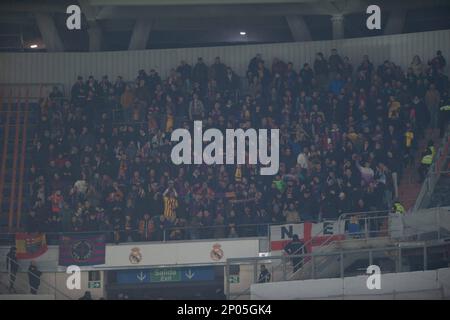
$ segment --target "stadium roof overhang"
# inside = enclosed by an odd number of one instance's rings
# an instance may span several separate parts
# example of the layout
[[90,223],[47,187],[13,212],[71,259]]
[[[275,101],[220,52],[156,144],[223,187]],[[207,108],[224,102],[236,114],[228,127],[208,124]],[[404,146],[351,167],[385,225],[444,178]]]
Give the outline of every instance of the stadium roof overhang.
[[[110,39],[120,44],[121,49],[143,49],[158,46],[158,42],[165,44],[172,42],[181,46],[235,43],[245,43],[318,40],[334,38],[335,24],[330,22],[330,16],[344,16],[359,15],[362,22],[368,5],[373,4],[371,0],[187,0],[57,0],[23,0],[19,1],[5,0],[0,5],[0,41],[3,34],[20,34],[26,38],[40,38],[45,43],[57,43],[53,48],[47,47],[49,51],[72,50],[79,51],[90,50],[94,51],[103,49],[100,44]],[[401,21],[395,25],[401,26],[392,33],[401,33],[407,11],[435,7],[450,7],[449,0],[381,0],[376,3],[382,8],[384,21],[396,19]],[[69,33],[64,30],[67,6],[78,3],[83,13],[83,31]],[[345,36],[369,36],[362,30],[358,30],[359,34],[349,34]],[[239,29],[247,32],[246,37],[239,37]],[[347,32],[359,29],[346,27]],[[104,50],[116,50],[107,46]],[[396,11],[396,15],[388,15]]]

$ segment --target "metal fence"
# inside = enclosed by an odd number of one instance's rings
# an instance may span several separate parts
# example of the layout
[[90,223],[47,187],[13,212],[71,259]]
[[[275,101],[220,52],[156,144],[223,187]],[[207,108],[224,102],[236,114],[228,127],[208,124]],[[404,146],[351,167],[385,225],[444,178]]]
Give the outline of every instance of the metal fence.
[[[8,263],[17,267],[16,271],[14,273],[8,266],[8,272],[0,273],[0,294],[32,294],[32,287],[36,293],[33,294],[46,295],[50,295],[55,298],[66,300],[72,300],[72,298],[61,290],[56,287],[56,279],[51,280],[47,278],[45,274],[36,275],[36,272],[30,272],[26,270],[21,270],[21,266],[17,262],[8,259]],[[38,283],[36,288],[36,282]]]
[[420,191],[412,211],[416,211],[422,208],[427,207],[431,200],[434,189],[440,177],[443,172],[443,167],[446,163],[448,157],[448,153],[450,146],[450,126],[449,126],[445,135],[441,142],[441,144],[433,160],[433,162],[429,169],[428,173],[423,183]]
[[[366,274],[367,267],[374,264],[379,266],[382,273],[393,273],[414,271],[431,270],[448,267],[450,263],[450,241],[439,241],[430,243],[424,242],[420,244],[400,243],[396,245],[372,248],[352,250],[337,249],[332,252],[315,252],[297,255],[284,255],[265,257],[233,259],[228,259],[226,267],[226,291],[228,299],[240,299],[249,298],[252,284],[264,282],[259,276],[262,264],[271,273],[270,282],[314,279],[341,278],[362,275]],[[232,290],[233,274],[237,270],[248,275],[246,282],[240,285],[245,288],[239,291]],[[300,267],[296,268],[297,263],[301,263]]]
[[[146,242],[190,241],[191,240],[208,240],[258,237],[269,237],[270,233],[270,226],[275,225],[280,225],[280,223],[274,224],[263,223],[265,224],[245,224],[234,227],[228,225],[208,226],[194,227],[190,226],[182,227],[172,227],[164,229],[147,236],[137,229],[97,231],[69,232],[44,232],[46,235],[47,244],[52,245],[59,245],[60,236],[103,235],[105,239],[106,243],[111,243]],[[13,245],[15,242],[15,237],[16,233],[8,232],[10,233],[0,233],[0,245]]]
[[[61,236],[98,235],[104,235],[106,243],[152,242],[153,241],[163,242],[176,241],[209,240],[257,237],[266,237],[270,241],[270,230],[272,226],[286,225],[285,221],[275,223],[262,223],[230,225],[200,226],[176,226],[165,228],[161,230],[156,229],[154,232],[146,234],[139,229],[103,230],[99,231],[97,230],[74,232],[63,231],[59,232],[45,232],[48,245],[58,245]],[[346,213],[342,215],[336,220],[339,228],[333,232],[337,235],[344,235],[351,238],[367,238],[372,237],[387,236],[389,232],[389,224],[392,216],[386,211],[372,211],[370,212],[364,212]],[[15,232],[8,232],[4,233],[0,233],[0,245],[13,245],[15,241]],[[322,229],[319,234],[323,233]]]

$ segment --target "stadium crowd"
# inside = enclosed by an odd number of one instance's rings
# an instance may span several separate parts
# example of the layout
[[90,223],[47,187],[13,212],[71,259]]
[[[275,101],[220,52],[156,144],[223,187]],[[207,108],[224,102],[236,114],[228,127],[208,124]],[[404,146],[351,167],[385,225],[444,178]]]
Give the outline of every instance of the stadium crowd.
[[[236,237],[265,234],[267,227],[251,224],[290,223],[336,219],[341,213],[388,210],[398,196],[398,185],[405,167],[413,165],[419,139],[424,138],[427,126],[437,127],[439,105],[448,99],[448,79],[443,72],[446,62],[440,51],[426,63],[416,55],[406,71],[388,59],[375,67],[366,54],[357,65],[333,49],[328,58],[318,52],[312,65],[307,63],[300,67],[275,58],[270,67],[260,54],[250,60],[246,77],[240,77],[218,57],[210,67],[200,57],[194,67],[183,61],[163,80],[156,70],[140,70],[135,80],[129,83],[120,77],[111,82],[106,75],[100,81],[91,76],[86,80],[80,77],[71,89],[70,99],[66,99],[57,87],[40,104],[39,121],[33,144],[32,166],[28,173],[31,198],[25,229],[29,232],[107,232],[110,242]],[[258,165],[174,165],[171,161],[171,132],[179,127],[192,128],[193,120],[203,120],[204,128],[231,128],[280,129],[280,170],[275,176],[259,176]]]

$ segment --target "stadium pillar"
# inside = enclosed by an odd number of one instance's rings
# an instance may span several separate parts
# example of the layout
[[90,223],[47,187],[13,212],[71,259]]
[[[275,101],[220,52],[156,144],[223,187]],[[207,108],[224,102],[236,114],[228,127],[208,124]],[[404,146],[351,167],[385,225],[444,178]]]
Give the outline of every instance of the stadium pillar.
[[340,14],[336,15],[333,15],[331,18],[332,26],[332,30],[333,40],[342,39],[344,38],[344,15]]
[[89,51],[93,52],[94,51],[101,51],[102,33],[102,31],[95,21],[90,21],[89,24],[88,34],[89,36]]
[[130,41],[129,46],[129,50],[144,50],[146,47],[147,43],[152,27],[152,22],[151,20],[143,19],[138,19],[135,24]]
[[400,34],[403,32],[404,24],[405,24],[406,12],[405,10],[397,10],[389,12],[389,16],[386,25],[384,29],[384,35]]
[[290,29],[291,33],[293,37],[294,41],[298,42],[303,41],[310,41],[311,39],[311,35],[308,27],[303,17],[302,16],[292,15],[288,15],[287,17],[286,15],[286,20]]
[[64,51],[64,47],[52,17],[49,13],[36,13],[35,16],[37,24],[43,39],[43,41],[46,47],[47,51],[52,52],[59,52]]

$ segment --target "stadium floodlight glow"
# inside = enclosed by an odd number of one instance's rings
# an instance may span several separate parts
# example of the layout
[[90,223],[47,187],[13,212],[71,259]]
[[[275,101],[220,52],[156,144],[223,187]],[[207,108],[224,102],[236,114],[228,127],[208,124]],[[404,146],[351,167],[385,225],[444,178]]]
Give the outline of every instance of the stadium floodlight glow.
[[244,31],[240,31],[240,35],[245,36],[246,34],[246,32]]
[[38,45],[37,44],[34,44],[30,45],[31,50],[32,49],[34,49],[38,48]]

